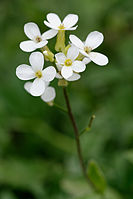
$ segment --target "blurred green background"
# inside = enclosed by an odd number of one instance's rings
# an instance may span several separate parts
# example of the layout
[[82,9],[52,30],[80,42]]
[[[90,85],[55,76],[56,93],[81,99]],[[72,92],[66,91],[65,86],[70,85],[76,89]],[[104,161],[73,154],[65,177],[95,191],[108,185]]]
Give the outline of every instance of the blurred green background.
[[[133,63],[133,0],[70,0],[64,1],[60,0],[56,1],[52,0],[1,0],[0,3],[0,199],[74,199],[133,199]],[[96,30],[101,31],[105,37],[104,43],[96,50],[105,54],[109,57],[110,63],[105,67],[100,67],[92,63],[87,66],[87,70],[82,75],[81,80],[70,84],[68,89],[73,111],[77,120],[79,129],[83,129],[87,125],[90,115],[95,113],[96,117],[91,131],[82,136],[81,140],[85,162],[87,165],[88,160],[92,159],[96,161],[102,170],[108,185],[106,191],[105,196],[101,196],[88,187],[88,185],[82,176],[78,161],[72,127],[67,115],[46,104],[38,98],[33,97],[26,93],[23,88],[24,82],[19,80],[14,73],[17,66],[23,63],[28,63],[29,53],[22,52],[19,48],[19,42],[27,39],[24,33],[23,28],[24,24],[31,21],[38,24],[42,32],[49,29],[42,24],[47,14],[51,12],[55,12],[63,19],[68,13],[74,13],[79,15],[78,29],[72,33],[84,40],[89,32]],[[57,87],[57,79],[52,83],[56,88],[57,94],[56,103],[65,106],[62,89]],[[55,42],[55,38],[49,41],[49,45],[52,49]]]

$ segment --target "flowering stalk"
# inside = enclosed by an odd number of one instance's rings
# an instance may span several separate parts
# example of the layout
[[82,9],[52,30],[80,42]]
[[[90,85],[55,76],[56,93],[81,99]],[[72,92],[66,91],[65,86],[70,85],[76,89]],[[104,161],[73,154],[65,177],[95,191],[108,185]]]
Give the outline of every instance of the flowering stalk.
[[86,132],[90,131],[90,130],[92,126],[93,120],[95,119],[95,115],[92,115],[90,119],[89,123],[86,128],[85,128],[80,132],[79,136],[80,136]]
[[66,113],[68,113],[68,111],[66,109],[59,105],[55,103],[53,105],[58,109]]
[[67,91],[65,87],[63,87],[64,98],[65,98],[66,103],[68,111],[68,114],[72,124],[74,131],[76,142],[77,146],[77,150],[80,162],[81,167],[84,175],[86,178],[86,171],[82,155],[80,143],[79,137],[79,133],[78,130],[77,125],[74,118],[70,104],[68,96]]
[[[93,183],[87,174],[86,169],[83,158],[79,136],[90,129],[94,118],[94,116],[92,116],[88,125],[80,134],[75,120],[73,115],[68,96],[67,91],[68,82],[71,81],[72,82],[80,79],[81,77],[80,73],[85,71],[87,64],[91,62],[91,61],[100,66],[105,66],[108,62],[108,58],[104,55],[97,52],[93,52],[103,41],[104,38],[102,33],[95,31],[91,32],[87,37],[85,41],[81,41],[77,36],[73,35],[69,36],[70,41],[66,47],[65,44],[65,31],[74,30],[78,27],[74,25],[78,22],[78,16],[74,14],[70,14],[65,17],[63,21],[54,13],[47,14],[47,22],[45,19],[44,24],[51,29],[41,34],[38,26],[32,22],[25,24],[24,31],[29,40],[20,43],[20,47],[23,51],[28,52],[32,52],[29,58],[30,65],[24,64],[19,65],[16,70],[16,74],[18,78],[25,81],[28,80],[24,85],[25,90],[33,96],[39,97],[50,106],[54,106],[68,114],[72,124],[74,131],[75,138],[77,147],[77,151],[80,163],[81,168],[84,176],[89,183],[95,188]],[[54,102],[56,95],[55,89],[49,84],[56,78],[58,79],[58,86],[63,87],[63,92],[67,107],[67,110],[62,107]],[[56,45],[55,46],[56,54],[50,51],[48,44],[48,40],[56,36],[57,35]],[[45,65],[45,61],[52,62],[47,68]],[[42,52],[33,52],[38,49]]]
[[74,131],[75,139],[76,141],[77,151],[80,163],[81,168],[84,176],[89,184],[94,188],[95,188],[92,182],[89,178],[86,172],[86,169],[83,158],[81,146],[79,136],[79,131],[74,117],[72,111],[68,96],[67,91],[67,90],[64,86],[63,89],[64,97],[65,99],[68,111],[68,114],[72,124]]

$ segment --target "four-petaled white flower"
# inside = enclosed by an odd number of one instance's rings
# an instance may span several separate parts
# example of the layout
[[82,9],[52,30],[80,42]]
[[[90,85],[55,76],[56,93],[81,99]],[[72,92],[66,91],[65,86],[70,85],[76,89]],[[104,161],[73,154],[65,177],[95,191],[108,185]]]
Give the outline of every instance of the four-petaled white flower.
[[47,20],[49,21],[46,21],[45,19],[44,24],[47,26],[53,30],[51,31],[56,31],[57,34],[59,30],[75,30],[77,27],[78,26],[72,27],[77,23],[78,19],[78,15],[72,14],[68,14],[64,19],[61,23],[61,21],[58,15],[54,13],[49,13],[47,16]]
[[[73,75],[65,80],[69,81],[75,81],[80,79],[82,77],[77,73],[73,72]],[[58,70],[58,72],[56,74],[56,78],[59,79],[63,79],[63,75],[62,77],[61,72],[62,66],[58,64],[56,64],[56,66]]]
[[63,53],[58,53],[55,55],[56,59],[58,65],[62,67],[61,70],[61,75],[66,79],[67,79],[73,75],[73,72],[80,73],[78,72],[83,72],[86,68],[86,66],[84,62],[76,60],[77,56],[78,58],[79,52],[78,48],[77,48],[73,46],[71,46],[68,50],[66,57]]
[[[52,102],[56,96],[56,93],[54,88],[50,86],[49,87],[49,82],[45,82],[45,87],[46,85],[44,92],[41,96],[41,98],[44,102],[49,103],[47,102]],[[25,90],[26,90],[29,94],[32,86],[32,82],[26,82],[24,85]]]
[[80,53],[84,55],[86,57],[88,57],[88,61],[90,60],[97,64],[101,66],[106,65],[108,62],[108,58],[104,55],[100,53],[96,52],[92,52],[92,50],[96,49],[103,41],[104,38],[102,33],[101,33],[97,31],[93,31],[95,32],[91,32],[87,37],[85,41],[86,42],[82,42],[78,37],[74,35],[70,35],[70,40],[72,43],[74,45],[79,49]]
[[44,58],[42,53],[38,52],[35,52],[31,54],[29,58],[29,63],[30,61],[31,66],[24,64],[21,65],[17,67],[16,72],[17,77],[22,80],[30,80],[35,78],[35,79],[32,84],[30,90],[31,95],[36,96],[41,96],[44,92],[46,87],[46,83],[44,82],[49,82],[53,80],[54,79],[56,75],[56,71],[54,67],[52,66],[46,67],[48,68],[43,69],[44,62]]
[[24,51],[27,52],[31,52],[39,48],[41,48],[45,46],[45,44],[46,46],[48,42],[47,40],[52,38],[57,34],[56,31],[52,30],[49,30],[45,32],[41,35],[39,28],[36,23],[31,22],[24,25],[24,31],[27,36],[30,40],[21,42],[20,44],[20,48]]

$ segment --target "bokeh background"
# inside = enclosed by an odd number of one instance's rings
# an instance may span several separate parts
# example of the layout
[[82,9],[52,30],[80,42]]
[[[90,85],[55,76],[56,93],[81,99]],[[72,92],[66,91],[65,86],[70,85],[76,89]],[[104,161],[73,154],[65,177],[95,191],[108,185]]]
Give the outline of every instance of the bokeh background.
[[[74,199],[133,199],[133,0],[69,0],[65,1],[59,0],[1,0],[0,3],[0,199]],[[89,32],[96,30],[101,31],[105,37],[104,43],[96,50],[102,52],[109,57],[110,63],[104,67],[100,67],[92,63],[87,66],[87,70],[82,75],[81,80],[70,84],[68,89],[73,111],[77,120],[80,131],[87,125],[89,118],[92,114],[96,115],[91,131],[81,136],[81,141],[86,165],[90,159],[95,160],[104,174],[107,184],[106,194],[101,196],[90,188],[82,176],[78,161],[72,127],[67,115],[53,107],[50,107],[38,98],[33,97],[26,93],[23,88],[24,82],[19,80],[15,75],[15,70],[18,65],[24,63],[28,63],[29,53],[22,52],[19,48],[19,42],[27,39],[24,33],[23,28],[24,24],[31,21],[38,24],[42,32],[49,29],[42,24],[48,12],[55,12],[63,19],[67,14],[74,13],[79,15],[78,29],[74,32],[72,32],[84,40]],[[64,107],[65,104],[62,92],[62,88],[57,87],[57,79],[52,83],[56,88],[57,93],[56,102]],[[49,45],[54,51],[55,38],[49,41]],[[67,39],[70,32],[67,32]]]

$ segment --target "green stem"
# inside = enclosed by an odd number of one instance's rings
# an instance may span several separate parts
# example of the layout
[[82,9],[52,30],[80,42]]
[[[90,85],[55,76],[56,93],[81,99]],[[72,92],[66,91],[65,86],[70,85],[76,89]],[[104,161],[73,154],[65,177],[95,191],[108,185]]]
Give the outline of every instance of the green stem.
[[59,105],[55,103],[54,102],[54,106],[60,110],[66,113],[68,113],[68,111],[66,109]]
[[80,132],[79,136],[80,136],[86,132],[90,131],[90,130],[92,126],[93,120],[95,119],[95,115],[92,115],[90,119],[89,123],[86,128],[85,128]]
[[86,172],[85,164],[84,164],[82,152],[81,147],[79,136],[79,133],[75,119],[73,115],[69,100],[66,88],[64,86],[63,89],[64,97],[65,99],[68,111],[68,114],[72,124],[74,131],[75,139],[76,141],[77,151],[80,163],[81,168],[84,176],[89,184],[94,188],[94,186],[90,179],[89,178]]

